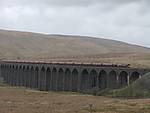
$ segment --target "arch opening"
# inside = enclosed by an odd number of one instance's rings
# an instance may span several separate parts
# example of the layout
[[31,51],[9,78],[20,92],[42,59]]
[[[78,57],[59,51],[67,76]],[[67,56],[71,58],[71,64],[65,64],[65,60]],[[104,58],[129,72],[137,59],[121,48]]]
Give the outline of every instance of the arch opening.
[[70,89],[70,82],[71,78],[70,80],[71,76],[71,71],[68,69],[66,69],[64,77],[64,89],[65,91],[69,91]]
[[25,82],[26,70],[25,65],[22,70],[22,86],[25,86]]
[[30,70],[29,80],[29,84],[30,88],[33,88],[34,76],[34,68],[32,66]]
[[[14,74],[15,81],[14,79],[15,83],[14,81],[15,84],[13,85],[18,86],[19,77],[18,72],[18,66],[16,66],[14,71],[15,75]],[[6,66],[5,69],[6,71]],[[6,73],[6,72],[5,71],[5,73]]]
[[39,68],[37,66],[35,69],[35,73],[34,84],[34,88],[37,89],[38,89],[39,84],[38,86],[39,74]]
[[124,71],[122,71],[119,75],[119,87],[123,87],[127,86],[128,82],[128,73]]
[[29,70],[30,70],[29,67],[28,65],[27,68],[25,70],[25,83],[26,85],[24,86],[29,87],[29,79],[30,81],[29,77],[29,73],[30,75]]
[[130,77],[130,84],[131,84],[138,79],[139,79],[140,73],[136,72],[133,72]]
[[39,79],[39,90],[44,91],[46,87],[45,88],[46,78],[45,68],[43,66],[40,72]]
[[99,84],[99,88],[102,89],[108,88],[107,87],[107,75],[106,71],[102,70],[103,71],[100,71],[98,79]]
[[46,73],[46,89],[48,92],[51,88],[51,72],[50,68],[47,68]]
[[77,91],[78,89],[78,73],[77,69],[74,69],[72,72],[72,78],[71,85],[72,83],[71,87],[72,91]]
[[9,83],[12,87],[13,83],[13,68],[11,66],[10,71],[10,76],[9,74],[10,79],[10,83]]
[[82,71],[81,78],[81,88],[79,89],[84,90],[85,90],[89,88],[88,85],[89,87],[89,74],[87,70],[86,69]]
[[62,91],[63,89],[64,81],[63,77],[64,79],[64,72],[62,68],[60,68],[58,72],[58,83],[57,81],[58,85],[58,88],[57,86],[58,91]]
[[93,88],[97,86],[97,72],[94,70],[93,69],[90,73],[90,75],[89,79],[90,83],[88,84],[90,84],[90,88]]
[[18,86],[21,86],[22,84],[22,71],[21,73],[22,69],[22,66],[19,66],[18,73]]
[[107,87],[111,89],[117,88],[117,75],[115,71],[111,71],[109,74],[108,79],[108,86]]
[[53,68],[52,73],[52,78],[51,89],[53,90],[57,90],[57,72],[56,68]]

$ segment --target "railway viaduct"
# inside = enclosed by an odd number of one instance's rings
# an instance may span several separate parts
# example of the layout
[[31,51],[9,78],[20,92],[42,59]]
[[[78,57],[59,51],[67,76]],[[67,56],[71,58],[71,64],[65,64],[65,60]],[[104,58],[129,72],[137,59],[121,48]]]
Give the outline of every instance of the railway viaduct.
[[1,61],[0,64],[0,72],[3,79],[6,83],[12,86],[23,86],[28,88],[37,89],[43,91],[66,91],[81,92],[87,90],[89,90],[95,88],[103,89],[108,88],[113,88],[111,89],[123,87],[128,85],[141,77],[141,76],[150,71],[150,70],[146,69],[131,68],[127,66],[110,65],[98,64],[84,64],[64,63],[57,63],[35,62],[15,61]]

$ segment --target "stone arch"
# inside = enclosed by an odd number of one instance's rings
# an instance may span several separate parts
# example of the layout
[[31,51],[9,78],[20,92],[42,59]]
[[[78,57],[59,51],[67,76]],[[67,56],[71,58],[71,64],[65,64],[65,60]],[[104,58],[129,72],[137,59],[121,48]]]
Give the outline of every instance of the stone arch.
[[[10,74],[11,66],[12,65],[8,65],[7,72],[7,82],[10,86],[10,76],[11,72]],[[0,77],[1,75],[1,68],[0,70]]]
[[19,71],[18,69],[19,73],[18,71],[19,81],[18,79],[19,83],[19,86],[22,86],[22,66],[19,66]]
[[40,71],[39,80],[39,90],[44,91],[45,90],[46,76],[46,71],[45,67],[42,67]]
[[6,65],[5,70],[5,75],[4,79],[6,83],[9,83],[9,65]]
[[7,66],[5,64],[4,69],[4,76],[3,77],[5,82],[7,82]]
[[46,71],[46,89],[47,91],[51,89],[51,71],[49,67],[48,67]]
[[1,71],[2,69],[1,73],[4,80],[5,80],[5,72],[6,70],[4,65],[2,65]]
[[11,73],[12,68],[11,65],[9,66],[8,75],[9,73],[8,78],[9,76],[8,80],[8,84],[11,85],[11,77],[12,71]]
[[11,66],[9,64],[7,72],[7,83],[10,84],[10,74]]
[[3,64],[2,69],[2,73],[1,73],[4,80],[5,80],[5,66]]
[[70,89],[70,83],[71,77],[71,73],[70,69],[67,68],[65,71],[64,80],[64,91],[69,91]]
[[15,83],[15,84],[13,85],[18,86],[19,82],[19,76],[18,71],[19,69],[18,64],[15,68],[15,77],[14,75],[15,81],[14,79]]
[[12,81],[12,77],[11,79],[12,75],[12,69],[11,65],[9,65],[7,71],[7,82],[9,85],[13,85],[11,83]]
[[12,74],[13,70],[12,65],[10,65],[9,76],[9,84],[12,85]]
[[138,78],[139,80],[140,73],[135,71],[135,72],[132,73],[129,79],[130,79],[130,84],[137,80]]
[[113,88],[117,88],[117,75],[116,71],[112,70],[113,71],[109,72],[108,81],[108,88],[115,89]]
[[34,84],[34,88],[37,89],[38,89],[39,83],[38,85],[39,75],[39,68],[37,66],[35,69],[35,73]]
[[35,71],[33,65],[30,69],[30,70],[29,74],[30,73],[29,77],[30,81],[29,79],[29,84],[30,88],[33,88],[34,84],[33,86],[34,80],[35,76],[34,78],[35,74]]
[[64,72],[62,68],[61,67],[58,71],[58,75],[57,88],[58,91],[62,91],[63,90],[64,80]]
[[70,78],[72,78],[71,83],[71,90],[73,91],[77,91],[78,89],[78,73],[77,69],[73,69],[72,73],[72,77]]
[[25,73],[24,75],[25,71],[25,66],[22,66],[21,71],[20,69],[21,79],[21,86],[24,86],[25,83],[24,80],[25,82],[24,77]]
[[22,66],[21,73],[21,85],[24,86],[25,86],[25,66]]
[[108,88],[107,87],[107,75],[106,71],[102,70],[101,70],[99,74],[98,80],[99,84],[99,88],[102,89]]
[[10,64],[9,73],[9,82],[8,80],[10,86],[11,84],[12,86],[12,70],[13,72],[12,67]]
[[87,70],[85,69],[84,69],[81,74],[81,90],[84,90],[89,89],[89,84],[88,86],[89,82],[89,74]]
[[4,65],[2,69],[2,75],[5,82],[6,77],[5,79],[6,73],[6,66]]
[[23,67],[20,65],[19,68],[20,69]]
[[7,69],[7,82],[9,85],[10,73],[10,66],[8,64]]
[[126,71],[122,71],[121,73],[120,71],[119,78],[119,87],[123,87],[128,85],[128,73]]
[[52,70],[52,83],[51,85],[52,87],[51,86],[52,90],[57,90],[57,69],[54,67]]
[[15,65],[15,69],[18,69],[19,68],[18,64],[16,67]]
[[94,70],[93,69],[90,73],[89,82],[90,88],[93,88],[97,86],[97,77],[98,75],[96,71]]
[[28,87],[29,87],[29,80],[30,80],[29,78],[30,74],[29,76],[30,72],[29,74],[30,69],[28,65],[25,70],[25,86]]

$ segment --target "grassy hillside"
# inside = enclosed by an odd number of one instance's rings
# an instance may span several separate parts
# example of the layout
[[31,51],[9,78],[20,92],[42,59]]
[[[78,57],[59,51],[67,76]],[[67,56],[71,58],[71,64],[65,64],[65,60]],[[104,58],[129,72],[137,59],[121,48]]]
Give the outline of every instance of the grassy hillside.
[[0,59],[16,59],[47,60],[65,61],[82,62],[92,62],[119,63],[130,63],[134,65],[132,66],[139,66],[143,67],[143,64],[145,67],[149,66],[150,58],[150,49],[148,48],[128,44],[123,42],[98,38],[87,37],[81,36],[76,36],[54,35],[47,35],[35,33],[23,32],[12,31],[0,30]]

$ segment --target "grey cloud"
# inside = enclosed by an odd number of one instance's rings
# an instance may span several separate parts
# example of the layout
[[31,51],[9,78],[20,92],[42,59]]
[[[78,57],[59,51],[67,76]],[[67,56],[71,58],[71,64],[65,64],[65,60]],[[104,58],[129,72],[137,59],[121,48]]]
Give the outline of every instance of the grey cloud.
[[[62,6],[85,6],[95,4],[107,3],[108,4],[123,4],[137,2],[142,2],[143,0],[1,0],[0,3],[0,4],[5,5],[27,5],[25,4],[30,5],[28,4],[36,5],[45,4],[43,5]],[[149,0],[144,0],[147,3],[149,3]]]
[[0,27],[1,29],[5,28],[18,30],[38,32],[53,34],[66,34],[85,35],[115,39],[132,43],[143,45],[150,46],[150,21],[149,23],[150,17],[150,12],[149,8],[150,0],[0,0]]

